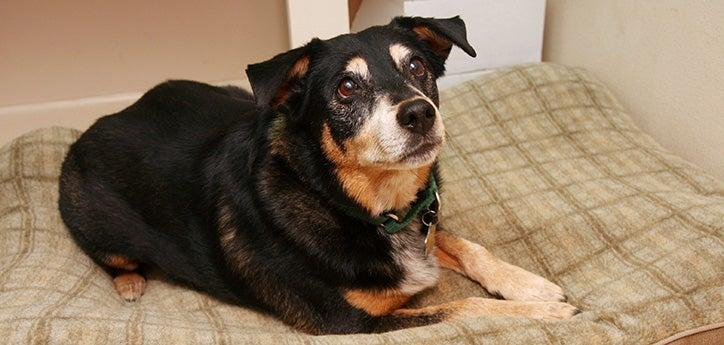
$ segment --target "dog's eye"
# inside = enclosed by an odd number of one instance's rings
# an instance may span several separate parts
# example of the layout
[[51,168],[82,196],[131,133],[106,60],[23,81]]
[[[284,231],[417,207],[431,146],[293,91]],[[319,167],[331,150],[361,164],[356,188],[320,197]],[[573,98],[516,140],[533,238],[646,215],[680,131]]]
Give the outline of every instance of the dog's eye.
[[348,97],[354,94],[359,88],[358,84],[354,82],[351,78],[347,77],[346,77],[341,80],[341,81],[338,87],[338,93],[343,97]]
[[416,57],[413,57],[409,62],[408,67],[411,73],[416,76],[422,76],[425,72],[425,67],[420,58]]

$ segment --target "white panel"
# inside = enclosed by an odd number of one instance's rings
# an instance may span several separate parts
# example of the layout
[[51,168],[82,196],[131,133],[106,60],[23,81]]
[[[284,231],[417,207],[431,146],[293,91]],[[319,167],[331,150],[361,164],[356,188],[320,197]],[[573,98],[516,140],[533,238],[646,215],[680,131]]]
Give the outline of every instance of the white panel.
[[[522,63],[537,62],[541,61],[542,42],[545,10],[545,0],[421,0],[419,1],[405,1],[404,5],[405,15],[412,16],[435,17],[448,17],[459,15],[466,22],[468,39],[478,54],[477,58],[473,59],[459,49],[453,49],[447,63],[447,75],[459,74]],[[440,84],[449,84],[444,81]]]
[[388,24],[395,16],[403,15],[404,11],[404,0],[363,0],[351,26],[351,32],[359,32],[371,26],[382,25]]
[[347,1],[333,0],[287,0],[287,13],[291,49],[300,46],[308,42],[313,38],[328,39],[343,34],[349,33],[349,22],[348,5]]

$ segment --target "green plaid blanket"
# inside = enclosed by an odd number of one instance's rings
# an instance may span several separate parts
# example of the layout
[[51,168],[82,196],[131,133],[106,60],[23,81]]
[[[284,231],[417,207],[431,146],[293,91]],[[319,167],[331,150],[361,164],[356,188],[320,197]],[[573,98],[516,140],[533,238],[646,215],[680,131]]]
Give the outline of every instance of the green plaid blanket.
[[[491,317],[458,321],[376,335],[310,336],[297,332],[266,315],[211,299],[202,294],[151,276],[146,294],[136,303],[125,303],[116,295],[109,277],[73,245],[56,209],[58,170],[69,144],[80,134],[76,130],[56,128],[38,130],[22,136],[0,149],[0,338],[3,343],[107,344],[212,344],[269,343],[345,344],[536,343],[652,343],[687,330],[724,324],[724,242],[724,189],[720,183],[696,167],[669,153],[637,128],[608,90],[584,71],[550,64],[535,64],[503,69],[445,91],[440,95],[447,129],[447,144],[442,157],[444,228],[480,243],[505,260],[542,275],[565,288],[570,302],[584,311],[568,321],[550,322],[508,317]],[[430,305],[471,296],[487,295],[478,285],[454,273],[444,272],[437,287],[418,296],[413,305]]]

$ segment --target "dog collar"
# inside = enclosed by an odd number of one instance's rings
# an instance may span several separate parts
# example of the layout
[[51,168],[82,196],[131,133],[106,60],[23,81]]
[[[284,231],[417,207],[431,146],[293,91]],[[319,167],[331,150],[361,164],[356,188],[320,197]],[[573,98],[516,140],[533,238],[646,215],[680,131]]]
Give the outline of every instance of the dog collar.
[[393,234],[407,227],[416,217],[420,216],[420,221],[429,228],[435,226],[438,222],[438,215],[440,207],[440,200],[438,192],[438,187],[434,175],[430,174],[427,186],[422,197],[417,200],[403,217],[401,218],[394,213],[390,212],[380,216],[374,217],[351,210],[346,210],[348,215],[371,224],[382,227],[388,234]]

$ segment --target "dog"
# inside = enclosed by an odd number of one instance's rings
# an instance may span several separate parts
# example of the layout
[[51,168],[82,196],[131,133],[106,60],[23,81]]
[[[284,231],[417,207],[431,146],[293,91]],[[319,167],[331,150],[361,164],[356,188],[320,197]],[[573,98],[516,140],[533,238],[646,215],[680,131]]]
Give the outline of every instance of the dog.
[[[444,72],[444,64],[454,44],[472,57],[477,54],[467,41],[465,23],[458,17],[446,18],[396,17],[388,24],[325,40],[314,39],[307,44],[246,68],[253,95],[236,87],[217,87],[191,81],[168,81],[151,89],[132,105],[118,113],[100,118],[70,147],[61,169],[59,207],[63,220],[77,245],[112,276],[115,289],[123,300],[135,301],[144,293],[146,267],[159,269],[175,280],[226,302],[267,311],[292,327],[311,334],[344,334],[382,332],[432,324],[447,320],[498,315],[558,320],[572,317],[579,309],[566,303],[562,289],[550,281],[498,259],[481,246],[449,233],[437,224],[441,203],[438,191],[442,182],[436,160],[445,139],[436,81]],[[418,309],[404,308],[411,296],[436,284],[441,267],[465,275],[501,299],[475,297]]]

